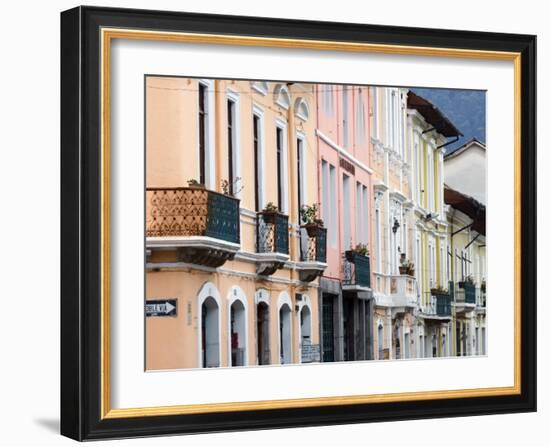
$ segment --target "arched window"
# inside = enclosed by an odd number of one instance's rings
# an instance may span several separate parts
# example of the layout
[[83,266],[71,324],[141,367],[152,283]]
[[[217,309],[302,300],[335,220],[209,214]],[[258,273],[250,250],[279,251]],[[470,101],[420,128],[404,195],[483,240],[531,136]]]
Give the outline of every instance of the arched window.
[[207,282],[201,288],[198,295],[198,308],[199,312],[198,317],[199,321],[198,328],[199,328],[198,335],[199,356],[198,363],[200,367],[219,367],[221,359],[220,347],[220,297],[219,292],[213,283]]
[[257,360],[257,365],[268,365],[271,363],[269,329],[270,324],[269,299],[269,293],[264,289],[260,289],[256,291],[255,299],[256,311],[256,338]]
[[304,98],[302,97],[298,97],[295,102],[294,104],[295,114],[298,118],[306,122],[309,118],[309,108],[308,104]]
[[274,100],[276,104],[286,110],[288,110],[290,106],[291,102],[291,97],[288,88],[283,84],[277,84],[274,89]]
[[[301,306],[299,313],[299,318],[300,338],[299,343],[300,353],[300,357],[299,362],[304,361],[302,352],[304,346],[308,346],[312,344],[312,330],[311,311],[310,306],[308,301]],[[307,295],[302,295],[302,300],[306,300],[309,301]],[[308,362],[312,361],[311,359],[307,359]]]
[[378,325],[377,337],[378,341],[378,357],[379,361],[384,359],[384,354],[383,345],[384,347],[383,338],[383,326],[380,322]]
[[287,364],[292,363],[292,322],[291,315],[292,303],[287,292],[281,292],[278,299],[279,335],[279,356],[281,364]]
[[235,286],[231,288],[229,295],[229,325],[228,323],[229,336],[228,340],[229,346],[229,366],[246,366],[248,363],[248,335],[247,312],[247,302],[243,290],[239,287]]

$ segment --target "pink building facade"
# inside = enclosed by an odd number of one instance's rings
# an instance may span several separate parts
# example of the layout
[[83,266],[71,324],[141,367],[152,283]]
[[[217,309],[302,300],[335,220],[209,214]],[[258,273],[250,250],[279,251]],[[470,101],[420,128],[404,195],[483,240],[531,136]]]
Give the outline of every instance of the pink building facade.
[[372,360],[372,320],[373,312],[369,249],[371,245],[372,174],[369,123],[369,89],[365,87],[321,84],[316,86],[317,127],[315,131],[319,158],[318,174],[319,196],[321,216],[327,229],[327,267],[321,279],[319,293],[320,337],[322,361]]

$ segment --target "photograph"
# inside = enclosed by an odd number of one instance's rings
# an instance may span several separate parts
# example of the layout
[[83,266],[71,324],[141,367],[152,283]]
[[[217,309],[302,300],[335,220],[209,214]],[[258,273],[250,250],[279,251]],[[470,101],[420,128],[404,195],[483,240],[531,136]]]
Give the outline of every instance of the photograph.
[[479,90],[298,82],[287,80],[219,79],[148,74],[144,76],[145,179],[144,204],[145,285],[144,289],[145,371],[266,366],[359,361],[429,361],[451,357],[470,358],[488,355],[486,229],[486,91]]

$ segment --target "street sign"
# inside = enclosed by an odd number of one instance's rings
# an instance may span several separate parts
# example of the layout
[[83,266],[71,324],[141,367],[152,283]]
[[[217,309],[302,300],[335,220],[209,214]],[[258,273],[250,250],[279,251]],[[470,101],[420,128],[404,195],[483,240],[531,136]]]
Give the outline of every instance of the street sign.
[[147,317],[168,316],[177,316],[177,299],[162,299],[160,300],[146,300],[145,311]]

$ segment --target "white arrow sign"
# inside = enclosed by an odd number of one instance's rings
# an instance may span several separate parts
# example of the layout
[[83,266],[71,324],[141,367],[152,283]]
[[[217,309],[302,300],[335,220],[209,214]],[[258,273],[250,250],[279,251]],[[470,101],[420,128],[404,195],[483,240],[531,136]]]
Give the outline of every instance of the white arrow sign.
[[159,316],[176,315],[175,311],[176,309],[176,300],[168,300],[164,301],[160,300],[153,301],[146,301],[146,316]]

